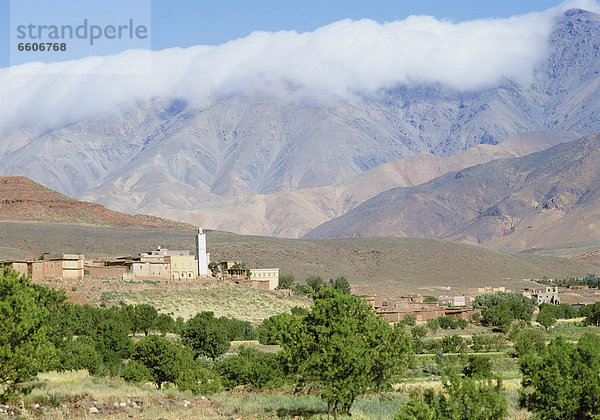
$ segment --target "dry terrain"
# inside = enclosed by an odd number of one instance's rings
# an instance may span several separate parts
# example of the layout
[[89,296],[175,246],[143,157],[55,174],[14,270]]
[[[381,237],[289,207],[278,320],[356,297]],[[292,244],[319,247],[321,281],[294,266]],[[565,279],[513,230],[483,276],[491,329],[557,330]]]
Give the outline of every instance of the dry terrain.
[[[282,273],[291,273],[300,281],[311,275],[321,275],[325,280],[344,274],[358,291],[382,291],[394,295],[417,292],[425,294],[457,293],[469,287],[503,285],[512,289],[525,287],[530,283],[522,279],[541,277],[545,275],[549,277],[584,276],[588,273],[600,274],[600,263],[529,254],[512,254],[493,251],[484,248],[438,240],[403,238],[361,238],[306,240],[242,235],[220,232],[208,232],[207,245],[212,261],[237,260],[246,262],[249,267],[279,267]],[[0,235],[4,248],[0,248],[0,258],[5,257],[4,252],[38,256],[47,251],[80,252],[89,257],[102,257],[134,255],[161,245],[165,248],[194,250],[194,231],[122,228],[41,223],[0,222]]]
[[116,212],[94,203],[79,201],[42,186],[23,176],[0,176],[0,221],[14,221],[66,223],[121,227],[135,227],[149,229],[157,228],[180,229],[189,229],[191,225],[147,215],[133,215]]

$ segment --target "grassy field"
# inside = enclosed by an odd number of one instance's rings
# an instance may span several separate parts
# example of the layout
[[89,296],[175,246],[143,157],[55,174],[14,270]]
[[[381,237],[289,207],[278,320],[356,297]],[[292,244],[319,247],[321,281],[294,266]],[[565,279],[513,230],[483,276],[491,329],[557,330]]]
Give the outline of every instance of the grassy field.
[[259,323],[264,319],[285,312],[296,306],[310,307],[310,300],[282,296],[232,285],[214,289],[180,290],[148,290],[133,292],[118,293],[113,296],[116,301],[122,301],[128,304],[136,304],[147,303],[152,305],[161,313],[173,313],[175,317],[182,317],[187,320],[196,314],[203,311],[213,311],[216,317],[227,316],[236,318],[254,323]]
[[[195,396],[188,392],[181,392],[174,389],[159,390],[151,384],[131,385],[117,378],[92,377],[85,371],[60,372],[50,372],[39,375],[36,389],[29,395],[22,398],[14,414],[24,418],[71,419],[76,418],[105,418],[124,419],[129,418],[152,419],[226,419],[325,418],[327,406],[317,395],[295,394],[292,387],[260,392],[243,387],[209,396]],[[441,382],[437,379],[433,381],[409,382],[401,384],[399,391],[361,397],[354,404],[350,415],[340,418],[391,420],[401,407],[411,389],[429,387],[441,389]],[[516,401],[516,391],[520,385],[520,380],[504,380],[505,393],[510,401]],[[514,403],[510,405],[511,418],[527,418],[527,413],[521,411]]]
[[[291,273],[300,281],[311,275],[319,275],[326,279],[344,274],[358,291],[386,293],[392,297],[407,293],[438,294],[464,292],[468,287],[501,285],[514,289],[530,286],[526,278],[581,276],[591,273],[600,274],[600,263],[584,262],[532,254],[512,254],[495,252],[483,248],[436,240],[404,238],[366,238],[307,240],[238,235],[220,232],[208,232],[207,245],[213,261],[233,260],[244,261],[250,267],[279,267],[282,273]],[[194,250],[194,231],[149,230],[53,224],[0,222],[0,234],[4,248],[0,248],[0,258],[9,258],[19,253],[37,256],[46,251],[80,252],[90,257],[135,255],[161,245],[165,248]]]

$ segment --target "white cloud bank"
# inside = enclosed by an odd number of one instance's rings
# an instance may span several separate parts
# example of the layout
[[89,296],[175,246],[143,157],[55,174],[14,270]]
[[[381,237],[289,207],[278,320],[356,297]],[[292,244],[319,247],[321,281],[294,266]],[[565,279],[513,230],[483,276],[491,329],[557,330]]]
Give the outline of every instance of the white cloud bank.
[[475,89],[495,84],[504,78],[527,84],[535,67],[547,55],[547,38],[557,17],[569,8],[577,7],[600,12],[598,2],[591,1],[570,1],[549,10],[503,19],[483,19],[457,23],[442,21],[426,16],[411,16],[403,20],[382,24],[369,20],[343,20],[307,33],[284,31],[274,33],[260,32],[217,46],[199,46],[187,48],[173,48],[152,53],[152,71],[147,75],[119,75],[109,74],[127,69],[135,71],[145,52],[133,50],[109,57],[92,57],[74,61],[49,64],[34,63],[0,70],[0,134],[23,126],[44,129],[72,122],[106,111],[133,100],[148,100],[154,98],[180,98],[192,103],[202,103],[218,95],[257,90],[278,94],[294,92],[311,96],[349,96],[375,93],[381,89],[401,84],[437,82],[459,90]]

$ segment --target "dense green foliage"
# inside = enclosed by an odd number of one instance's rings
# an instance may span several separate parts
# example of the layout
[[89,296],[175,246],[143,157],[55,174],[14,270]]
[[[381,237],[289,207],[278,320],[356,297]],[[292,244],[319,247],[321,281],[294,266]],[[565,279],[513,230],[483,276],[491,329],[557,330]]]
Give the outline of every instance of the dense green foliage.
[[409,400],[395,418],[395,420],[484,420],[505,418],[507,414],[507,400],[502,394],[501,381],[492,379],[478,380],[467,378],[461,378],[457,372],[452,371],[444,382],[444,392],[437,392],[430,388],[423,391],[413,392]]
[[480,352],[499,351],[507,347],[506,338],[501,334],[475,334],[471,337],[472,343],[472,349],[476,352]]
[[513,321],[517,320],[530,321],[533,313],[536,307],[534,300],[526,297],[519,293],[515,292],[508,293],[504,292],[497,292],[495,293],[478,295],[473,303],[473,308],[481,310],[481,321],[483,325],[495,327],[504,332],[508,331]]
[[255,349],[247,348],[242,348],[236,356],[226,357],[216,364],[215,371],[220,375],[223,380],[223,385],[227,388],[231,388],[241,385],[251,385],[257,388],[270,388],[282,386],[286,379],[286,375],[280,354],[262,352]]
[[585,318],[584,323],[586,325],[600,326],[600,301],[596,301],[593,305],[586,305],[586,310],[587,314]]
[[228,335],[223,333],[219,327],[219,320],[215,318],[213,312],[202,312],[187,321],[186,325],[181,335],[184,344],[194,350],[197,356],[204,356],[215,359],[225,353],[229,347],[230,343]]
[[520,402],[523,407],[535,413],[542,419],[592,419],[600,415],[600,400],[598,396],[600,392],[600,354],[598,350],[600,346],[600,337],[586,333],[577,344],[568,343],[563,337],[558,337],[552,340],[542,353],[541,357],[528,353],[523,356],[520,360],[523,377]]
[[535,320],[546,329],[546,330],[555,324],[557,320],[555,313],[552,306],[548,305],[544,305],[540,310]]
[[368,391],[380,389],[387,384],[392,375],[401,371],[407,363],[410,349],[410,338],[401,328],[393,328],[376,315],[366,302],[357,297],[339,292],[327,287],[316,295],[311,311],[302,320],[295,320],[285,325],[281,340],[284,358],[296,373],[302,384],[316,387],[321,391],[321,396],[333,413],[348,413],[356,397]]
[[295,279],[293,275],[287,274],[280,274],[278,282],[278,289],[291,289],[295,281]]
[[32,286],[27,277],[20,277],[14,270],[7,268],[1,268],[0,277],[0,384],[3,388],[0,392],[0,401],[5,401],[16,394],[29,391],[23,385],[28,381],[34,379],[37,373],[48,367],[55,352],[55,348],[49,338],[52,329],[47,321],[50,315],[50,311],[47,307],[40,303],[43,299],[43,295],[38,288]]

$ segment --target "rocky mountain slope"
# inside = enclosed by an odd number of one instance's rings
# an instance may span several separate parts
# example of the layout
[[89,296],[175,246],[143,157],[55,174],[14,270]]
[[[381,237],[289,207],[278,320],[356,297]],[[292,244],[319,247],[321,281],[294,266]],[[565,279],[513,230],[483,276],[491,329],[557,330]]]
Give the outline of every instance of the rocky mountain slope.
[[[327,193],[324,198],[302,198],[287,193],[310,188],[345,185],[361,173],[396,160],[425,153],[441,157],[453,155],[476,145],[495,144],[521,133],[552,130],[576,132],[582,134],[600,132],[600,93],[597,88],[600,69],[600,20],[597,14],[581,10],[571,10],[560,18],[548,40],[549,56],[536,70],[531,84],[524,86],[508,80],[478,91],[458,91],[439,84],[399,86],[374,97],[353,101],[337,98],[322,100],[285,100],[254,92],[217,98],[200,107],[172,98],[157,98],[153,101],[128,103],[110,113],[44,132],[24,129],[13,132],[0,139],[0,173],[25,176],[63,193],[100,203],[112,209],[134,213],[141,211],[232,231],[292,236],[303,233],[325,218],[333,218],[370,196],[359,192],[355,201],[345,193]],[[288,215],[306,213],[306,221]],[[241,220],[239,214],[251,214]]]
[[153,229],[163,228],[178,229],[193,229],[194,227],[187,224],[145,215],[132,215],[116,212],[94,203],[79,201],[44,187],[23,176],[0,176],[0,221],[6,222],[11,221],[76,224]]
[[394,188],[380,194],[340,217],[325,223],[309,233],[308,238],[371,236],[406,236],[450,239],[463,242],[486,243],[491,246],[524,249],[553,244],[597,240],[600,233],[600,167],[597,163],[600,156],[600,135],[590,135],[524,157],[498,160],[449,173],[422,185],[406,188]]
[[[206,204],[202,202],[203,191],[181,184],[179,190],[171,190],[164,185],[148,197],[138,206],[127,199],[119,203],[121,210],[163,215],[171,219],[188,221],[200,226],[226,226],[229,230],[244,234],[256,234],[286,237],[299,237],[332,218],[338,217],[372,197],[390,188],[420,184],[450,171],[460,169],[500,158],[521,156],[548,148],[557,144],[578,138],[575,133],[563,132],[533,132],[516,136],[497,145],[478,145],[456,155],[442,157],[431,154],[422,154],[380,165],[356,176],[345,182],[335,185],[266,194],[250,194],[233,197],[216,197]],[[130,200],[142,197],[147,188],[140,188],[139,192],[128,194]],[[93,202],[99,199],[92,191],[85,196]],[[187,200],[183,202],[176,199],[184,189]]]

